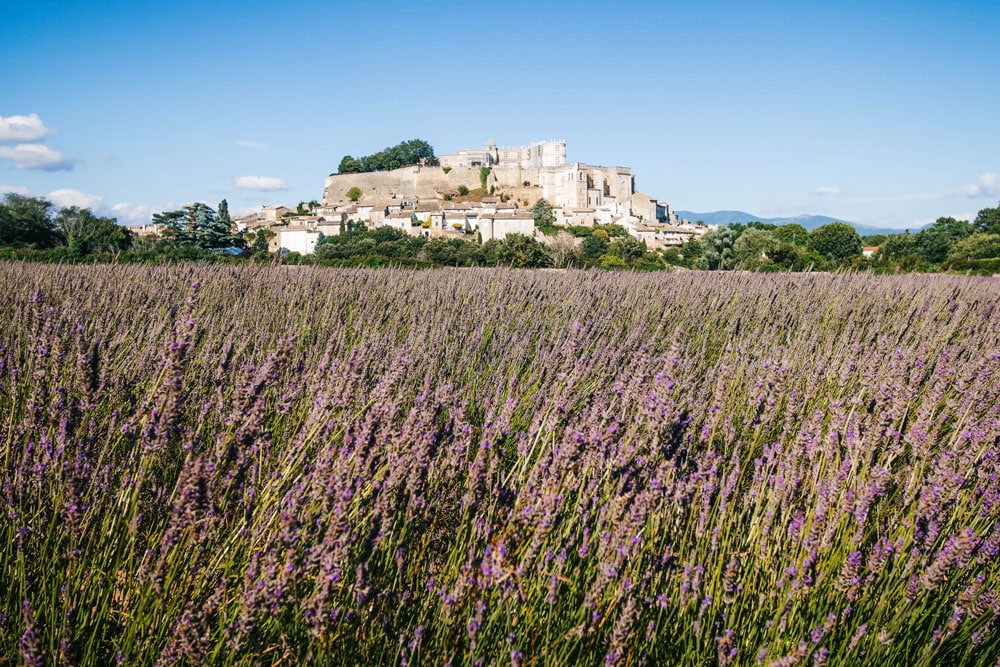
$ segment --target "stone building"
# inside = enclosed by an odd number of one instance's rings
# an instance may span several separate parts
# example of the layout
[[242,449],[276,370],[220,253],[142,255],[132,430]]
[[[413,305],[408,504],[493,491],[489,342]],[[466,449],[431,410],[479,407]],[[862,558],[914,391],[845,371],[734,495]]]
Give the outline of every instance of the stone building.
[[527,189],[522,198],[534,200],[545,197],[554,207],[571,208],[600,208],[610,210],[614,216],[629,215],[635,190],[631,169],[624,167],[603,167],[578,162],[566,163],[566,141],[542,141],[519,147],[498,147],[491,141],[479,148],[463,149],[451,155],[438,156],[440,166],[410,166],[390,171],[359,174],[331,174],[326,180],[324,192],[324,206],[344,200],[349,189],[358,186],[364,198],[406,198],[429,199],[438,198],[461,185],[470,188],[481,187],[480,172],[483,167],[490,168],[486,186],[516,192]]
[[[701,230],[684,228],[666,203],[636,190],[634,177],[629,167],[592,165],[580,162],[567,162],[566,141],[541,141],[518,147],[501,147],[490,141],[481,147],[457,150],[454,154],[438,156],[439,165],[413,165],[389,171],[357,174],[330,174],[325,183],[322,211],[330,206],[350,220],[361,221],[377,226],[387,224],[420,235],[479,232],[484,240],[504,238],[509,233],[533,233],[526,209],[542,197],[551,203],[557,225],[619,224],[653,246],[678,244],[680,238],[697,235]],[[479,197],[470,210],[460,213],[456,207],[469,205],[443,200],[464,186],[470,190],[484,186],[497,196]],[[347,201],[346,193],[355,186],[363,193],[357,204]],[[402,210],[405,215],[392,215]]]

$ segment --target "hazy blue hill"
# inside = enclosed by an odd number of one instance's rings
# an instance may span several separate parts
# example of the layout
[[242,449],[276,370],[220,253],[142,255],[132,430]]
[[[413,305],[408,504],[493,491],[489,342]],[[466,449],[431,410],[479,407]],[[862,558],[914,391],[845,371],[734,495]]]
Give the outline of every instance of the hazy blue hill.
[[[754,221],[779,225],[795,223],[799,224],[810,231],[820,226],[834,222],[844,222],[853,226],[862,236],[880,234],[896,234],[903,233],[903,229],[871,227],[860,225],[846,219],[815,215],[803,215],[781,218],[766,218],[741,211],[729,210],[700,213],[696,212],[677,210],[676,215],[694,222],[700,220],[709,225],[726,225],[732,223],[739,223],[744,224]],[[911,234],[920,230],[918,229],[911,229]]]

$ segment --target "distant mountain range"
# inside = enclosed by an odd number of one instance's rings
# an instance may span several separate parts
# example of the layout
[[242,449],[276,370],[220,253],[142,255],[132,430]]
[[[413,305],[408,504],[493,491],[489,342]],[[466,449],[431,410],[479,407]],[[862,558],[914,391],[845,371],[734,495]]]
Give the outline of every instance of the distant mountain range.
[[[903,233],[903,229],[871,227],[858,224],[845,219],[814,215],[804,215],[782,218],[766,218],[741,211],[730,210],[701,213],[679,210],[674,212],[680,217],[693,222],[700,220],[709,225],[726,225],[732,223],[739,223],[744,224],[754,221],[779,225],[797,223],[810,231],[820,226],[834,222],[842,222],[852,225],[863,236],[883,234],[898,234]],[[912,234],[920,229],[911,229]]]

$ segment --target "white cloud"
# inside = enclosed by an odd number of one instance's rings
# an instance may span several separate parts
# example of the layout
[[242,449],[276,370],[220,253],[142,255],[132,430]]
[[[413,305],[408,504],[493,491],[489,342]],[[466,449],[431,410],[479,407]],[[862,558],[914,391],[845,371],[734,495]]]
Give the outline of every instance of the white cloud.
[[0,196],[1,196],[7,193],[12,193],[26,196],[30,195],[30,191],[27,187],[23,186],[19,186],[3,184],[0,184]]
[[147,205],[136,205],[126,202],[120,202],[110,206],[110,211],[117,219],[119,223],[129,225],[149,224],[153,214],[165,210],[164,208]]
[[841,193],[843,191],[841,189],[836,187],[821,186],[816,189],[815,193],[818,195],[836,195]]
[[289,190],[288,186],[282,179],[262,176],[242,176],[234,179],[234,184],[236,188],[245,190],[272,191]]
[[976,183],[967,185],[963,187],[955,193],[971,199],[986,198],[996,198],[1000,197],[1000,173],[988,172],[981,175]]
[[243,139],[234,140],[234,144],[242,147],[254,149],[262,149],[267,148],[267,144],[263,142],[249,140]]
[[41,144],[29,143],[23,143],[13,147],[5,146],[0,146],[0,159],[6,159],[12,161],[15,167],[21,169],[38,169],[46,171],[72,170],[74,161],[66,156],[59,150]]
[[0,142],[4,143],[25,142],[32,142],[40,140],[56,131],[46,127],[38,115],[34,113],[26,116],[16,115],[6,117],[0,116]]
[[60,207],[66,207],[75,206],[82,208],[96,209],[103,204],[103,198],[97,195],[88,194],[74,189],[59,189],[49,193],[48,198],[52,203]]

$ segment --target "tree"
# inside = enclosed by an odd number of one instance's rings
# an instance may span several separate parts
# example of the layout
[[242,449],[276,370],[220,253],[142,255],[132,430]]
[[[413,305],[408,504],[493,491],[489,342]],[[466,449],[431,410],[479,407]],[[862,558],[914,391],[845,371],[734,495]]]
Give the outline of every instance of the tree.
[[360,188],[356,186],[352,186],[346,193],[348,199],[353,202],[357,202],[361,196],[362,192]]
[[54,221],[60,235],[72,252],[78,255],[96,252],[128,249],[132,244],[132,234],[128,229],[118,224],[115,218],[97,217],[89,210],[72,206],[61,209],[55,217]]
[[793,271],[800,271],[806,268],[805,257],[805,253],[803,247],[793,243],[778,242],[768,253],[768,257],[777,268]]
[[606,269],[618,269],[625,268],[627,265],[624,259],[619,255],[609,251],[599,258],[599,267]]
[[601,236],[596,233],[584,238],[581,245],[581,258],[586,262],[593,263],[598,261],[602,255],[606,253],[609,246],[606,233]]
[[[259,229],[255,234],[255,236],[251,248],[254,254],[261,253],[267,253],[269,250],[269,239],[274,237],[275,233],[266,229]],[[319,241],[316,245],[320,245]]]
[[0,206],[0,245],[19,247],[48,248],[57,245],[59,237],[51,215],[52,203],[44,198],[26,196],[9,192]]
[[338,169],[338,173],[342,174],[353,173],[360,173],[362,169],[361,167],[361,163],[350,155],[345,155],[340,162]]
[[702,256],[698,259],[700,267],[714,270],[732,268],[734,261],[733,246],[738,236],[737,231],[731,227],[725,227],[707,232],[701,237],[700,242]]
[[733,254],[735,262],[748,270],[755,270],[770,262],[770,254],[777,247],[778,243],[772,231],[754,227],[750,227],[743,232],[733,244]]
[[680,248],[680,253],[684,266],[691,268],[697,266],[699,261],[703,256],[703,246],[698,238],[692,236],[683,242]]
[[948,256],[953,246],[962,239],[973,233],[973,227],[968,221],[960,221],[950,217],[944,217],[938,219],[932,226],[921,231],[916,236],[918,253],[923,260],[930,264],[941,264]]
[[889,266],[906,266],[914,269],[922,260],[919,254],[919,247],[916,236],[907,233],[888,236],[873,257],[876,263]]
[[519,234],[511,234],[498,243],[496,250],[497,264],[516,267],[549,267],[552,263],[551,258],[542,245],[533,238]]
[[553,237],[549,238],[547,244],[548,251],[552,258],[553,265],[557,268],[563,268],[576,265],[579,259],[579,252],[576,239],[571,233],[561,231]]
[[970,259],[985,259],[1000,258],[1000,233],[979,233],[967,237],[957,242],[950,252],[949,259],[961,258]]
[[480,168],[479,177],[481,184],[482,188],[486,188],[487,181],[492,169],[489,167],[484,166]]
[[606,254],[611,254],[621,258],[627,264],[631,264],[643,258],[647,250],[645,242],[632,236],[617,239],[609,245]]
[[544,227],[553,226],[555,222],[552,205],[546,199],[542,198],[536,201],[532,209],[534,214],[534,223],[536,227]]
[[469,191],[468,187],[464,185],[459,185],[457,188],[458,195],[463,197],[467,195],[468,195]]
[[221,221],[215,211],[205,203],[197,202],[178,210],[155,214],[152,222],[166,226],[165,237],[178,247],[193,247],[216,252],[234,245],[237,241],[232,233],[231,222]]
[[854,227],[843,222],[835,222],[815,228],[809,235],[807,241],[807,247],[834,264],[840,264],[851,258],[862,254],[862,246],[861,239]]
[[385,149],[369,156],[363,156],[356,159],[349,155],[343,157],[338,168],[338,173],[357,173],[397,169],[405,166],[421,164],[432,166],[436,166],[438,162],[434,155],[433,147],[424,140],[414,139]]
[[791,243],[800,246],[806,245],[808,237],[808,232],[802,225],[795,223],[790,223],[776,228],[773,232],[775,239],[783,243]]
[[227,225],[227,228],[231,228],[232,222],[229,212],[228,203],[226,199],[220,201],[217,211],[217,216],[220,223],[221,224]]
[[977,232],[983,232],[993,234],[1000,234],[1000,204],[998,207],[984,209],[979,212],[973,224],[974,227]]
[[441,265],[455,265],[455,250],[449,243],[447,239],[436,237],[427,240],[422,249],[420,254],[428,261]]

